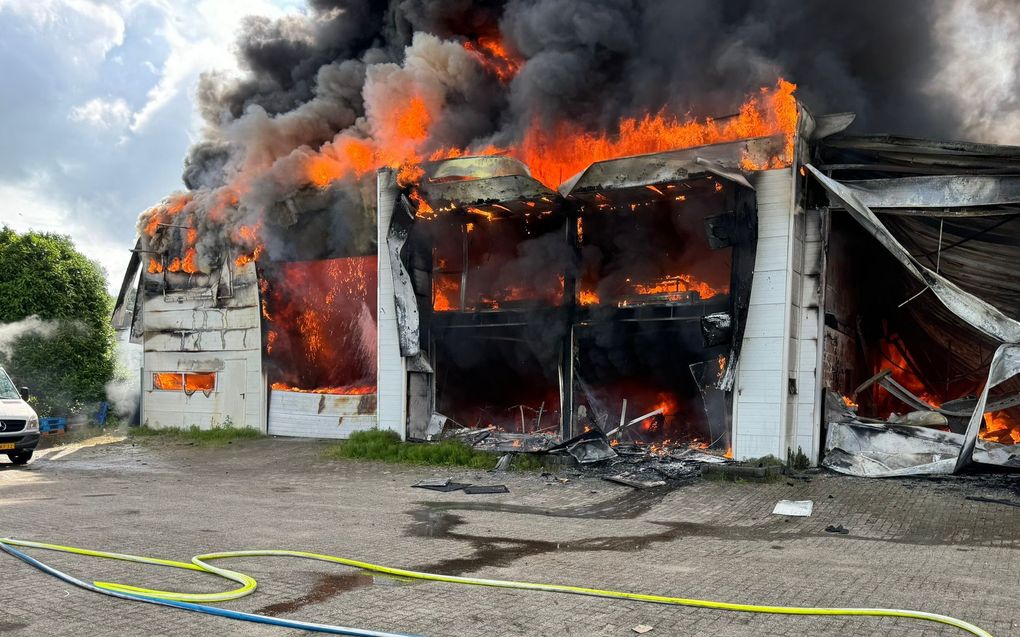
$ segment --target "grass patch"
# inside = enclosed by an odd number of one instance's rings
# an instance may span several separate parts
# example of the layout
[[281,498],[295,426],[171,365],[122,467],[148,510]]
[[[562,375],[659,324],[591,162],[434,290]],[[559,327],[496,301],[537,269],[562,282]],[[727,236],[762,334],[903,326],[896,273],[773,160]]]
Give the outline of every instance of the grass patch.
[[255,429],[245,427],[221,426],[216,426],[209,429],[201,429],[194,425],[186,429],[180,428],[168,428],[154,429],[147,426],[133,427],[129,428],[129,436],[139,438],[154,438],[187,442],[191,442],[202,445],[214,446],[227,444],[237,440],[263,438],[262,433]]
[[795,454],[789,447],[787,453],[787,461],[786,465],[787,469],[795,471],[805,471],[811,467],[810,459],[803,452],[802,448],[798,447]]
[[[375,429],[353,433],[349,439],[331,446],[325,453],[326,457],[336,459],[358,459],[397,463],[464,467],[476,469],[490,469],[494,467],[498,456],[471,448],[458,441],[447,440],[436,443],[414,443],[401,441],[395,432]],[[513,469],[531,470],[541,468],[542,464],[538,459],[528,455],[518,455],[513,462]]]
[[785,467],[783,461],[771,455],[749,459],[732,464],[720,465],[705,465],[702,469],[702,477],[707,480],[716,481],[723,481],[739,483],[769,483],[784,480],[783,471]]

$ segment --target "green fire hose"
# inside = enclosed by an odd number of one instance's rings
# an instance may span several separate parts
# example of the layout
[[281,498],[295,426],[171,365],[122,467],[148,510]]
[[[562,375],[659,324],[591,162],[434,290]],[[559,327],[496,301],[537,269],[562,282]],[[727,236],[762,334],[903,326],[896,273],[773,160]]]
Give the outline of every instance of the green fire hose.
[[[190,563],[21,540],[2,538],[0,548],[30,563],[38,562],[9,547],[14,546],[49,550],[80,555],[177,568],[213,574],[238,583],[240,587],[220,593],[188,593],[148,589],[124,584],[97,581],[87,588],[142,601],[161,601],[168,605],[194,610],[201,609],[219,611],[212,614],[251,621],[315,630],[309,626],[333,629],[320,631],[344,634],[369,634],[373,632],[338,628],[230,611],[213,607],[195,606],[196,602],[219,602],[237,599],[253,592],[257,586],[256,580],[245,574],[214,566],[207,562],[224,559],[269,556],[295,557],[339,564],[371,572],[409,579],[498,588],[563,593],[731,611],[788,615],[894,617],[930,621],[948,625],[979,637],[992,637],[990,633],[971,623],[944,615],[922,611],[879,608],[822,608],[758,605],[694,599],[574,586],[455,576],[407,570],[336,556],[289,550],[251,550],[210,553],[193,557]],[[49,574],[63,575],[54,569],[44,567]]]

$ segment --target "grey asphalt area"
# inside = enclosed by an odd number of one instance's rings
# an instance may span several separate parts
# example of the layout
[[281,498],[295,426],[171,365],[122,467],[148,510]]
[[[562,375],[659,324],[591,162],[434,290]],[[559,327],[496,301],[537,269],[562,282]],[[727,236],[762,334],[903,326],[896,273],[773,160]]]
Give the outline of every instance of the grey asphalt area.
[[[998,637],[1020,634],[1017,592],[1020,581],[1020,515],[1018,482],[1009,477],[903,481],[851,479],[824,473],[764,485],[702,481],[677,489],[640,491],[562,470],[555,480],[535,472],[504,474],[324,459],[322,442],[264,439],[208,448],[155,439],[138,444],[109,437],[44,450],[27,468],[0,463],[0,536],[184,560],[203,552],[264,548],[307,550],[431,572],[576,585],[666,595],[772,605],[898,607],[948,614],[976,623]],[[789,636],[813,635],[931,637],[965,634],[951,627],[905,619],[773,616],[600,599],[580,596],[395,580],[324,563],[286,558],[247,558],[219,563],[257,578],[258,591],[222,607],[318,622],[428,636],[627,636],[640,624],[654,627],[648,635]],[[119,600],[73,588],[6,555],[0,555],[0,633],[7,635],[291,635],[297,632]],[[80,578],[192,591],[222,591],[226,583],[207,574],[32,550],[33,555]],[[507,483],[508,494],[437,493],[409,487],[418,479],[441,477],[477,484]],[[790,518],[770,515],[778,499],[814,500],[812,517]],[[849,534],[826,533],[829,525],[843,525]]]

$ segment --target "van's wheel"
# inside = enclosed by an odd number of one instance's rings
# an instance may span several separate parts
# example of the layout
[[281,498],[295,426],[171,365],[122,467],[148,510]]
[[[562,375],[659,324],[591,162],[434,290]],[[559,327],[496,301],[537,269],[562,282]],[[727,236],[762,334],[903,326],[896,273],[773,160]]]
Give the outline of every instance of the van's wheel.
[[25,450],[8,453],[7,455],[11,462],[16,465],[22,465],[27,464],[32,457],[34,451],[30,450],[24,451]]

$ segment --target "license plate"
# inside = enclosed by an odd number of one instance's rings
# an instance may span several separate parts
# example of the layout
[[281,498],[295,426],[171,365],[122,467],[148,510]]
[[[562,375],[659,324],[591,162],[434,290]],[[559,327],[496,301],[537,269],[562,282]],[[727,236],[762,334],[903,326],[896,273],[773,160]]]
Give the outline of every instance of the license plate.
[[7,450],[14,450],[16,446],[15,443],[0,443],[0,451]]

